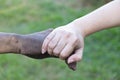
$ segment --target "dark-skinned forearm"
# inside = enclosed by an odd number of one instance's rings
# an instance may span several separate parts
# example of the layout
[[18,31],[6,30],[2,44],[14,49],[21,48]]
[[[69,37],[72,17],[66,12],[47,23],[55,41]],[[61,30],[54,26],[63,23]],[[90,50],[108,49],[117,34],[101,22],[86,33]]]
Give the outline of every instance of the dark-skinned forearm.
[[[41,48],[44,40],[45,38],[52,30],[47,30],[45,31],[40,32],[24,35],[23,35],[12,33],[0,33],[0,54],[11,53],[13,53],[25,55],[32,58],[38,59],[42,59],[52,57],[53,57],[57,58],[54,56],[49,55],[46,51],[46,54],[42,54],[41,52]],[[74,71],[76,68],[76,63],[71,63],[73,64],[68,64],[69,68],[73,69]]]

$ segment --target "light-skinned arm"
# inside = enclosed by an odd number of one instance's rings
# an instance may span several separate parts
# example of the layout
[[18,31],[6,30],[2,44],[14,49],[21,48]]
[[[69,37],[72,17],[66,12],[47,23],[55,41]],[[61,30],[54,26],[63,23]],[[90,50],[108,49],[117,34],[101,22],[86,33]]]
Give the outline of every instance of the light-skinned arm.
[[[42,48],[42,53],[45,53],[47,50],[50,55],[52,55],[58,56],[62,59],[66,59],[68,56],[68,63],[77,62],[81,60],[82,58],[84,46],[84,38],[87,36],[99,31],[109,28],[114,27],[120,25],[120,0],[114,0],[107,4],[86,15],[80,18],[79,18],[68,24],[57,28],[53,30],[53,32],[49,35],[47,37],[44,41]],[[75,51],[74,54],[70,54],[74,51]]]

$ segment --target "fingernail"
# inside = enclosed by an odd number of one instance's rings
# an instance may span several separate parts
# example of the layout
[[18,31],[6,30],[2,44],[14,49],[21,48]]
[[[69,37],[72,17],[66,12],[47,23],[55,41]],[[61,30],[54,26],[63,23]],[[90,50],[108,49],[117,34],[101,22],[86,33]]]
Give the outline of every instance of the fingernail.
[[43,48],[42,50],[42,54],[44,54],[46,52]]

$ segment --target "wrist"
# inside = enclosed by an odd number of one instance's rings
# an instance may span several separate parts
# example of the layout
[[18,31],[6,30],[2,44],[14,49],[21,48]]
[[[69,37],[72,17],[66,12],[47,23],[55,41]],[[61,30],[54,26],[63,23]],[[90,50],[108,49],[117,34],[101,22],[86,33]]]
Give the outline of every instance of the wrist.
[[72,26],[75,31],[79,34],[80,34],[84,37],[85,37],[89,34],[86,32],[86,26],[84,22],[85,21],[79,20],[81,19],[77,19],[75,20],[70,24],[74,25]]
[[86,37],[91,34],[94,33],[99,30],[100,27],[99,26],[96,22],[95,24],[95,21],[91,19],[85,18],[87,17],[83,17],[78,19],[77,19],[72,22],[73,26],[74,24],[75,29],[78,33],[82,34],[83,37]]

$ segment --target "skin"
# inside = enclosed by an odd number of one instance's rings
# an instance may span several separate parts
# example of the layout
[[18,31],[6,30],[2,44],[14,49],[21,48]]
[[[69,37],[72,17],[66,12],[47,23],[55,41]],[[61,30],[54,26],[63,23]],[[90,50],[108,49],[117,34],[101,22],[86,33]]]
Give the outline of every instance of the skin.
[[[33,57],[36,55],[40,55],[41,53],[41,48],[44,40],[47,35],[51,32],[53,31],[51,30],[47,30],[43,31],[30,34],[23,35],[14,33],[8,33],[0,32],[0,54],[11,53],[21,54],[26,55],[33,55]],[[43,55],[39,56],[40,57]]]
[[[43,42],[46,36],[52,32],[52,29],[47,30],[43,31],[30,34],[23,35],[14,33],[6,33],[0,32],[0,54],[3,54],[10,53],[8,54],[12,53],[17,54],[21,54],[35,59],[39,59],[52,58],[57,58],[59,57],[49,55],[46,51],[46,54],[42,54],[41,47],[42,49],[42,47]],[[69,64],[67,62],[68,57],[65,61],[69,68],[73,70],[76,70],[76,65],[78,65],[74,62]]]
[[[53,32],[46,37],[43,43],[42,48],[42,53],[44,54],[46,51],[51,55],[57,56],[61,58],[62,59],[66,59],[69,55],[70,57],[68,59],[68,63],[76,62],[81,61],[83,53],[84,47],[84,38],[94,33],[105,29],[114,27],[120,25],[120,0],[114,0],[107,4],[88,14],[80,18],[79,18],[68,24],[63,26],[61,26],[53,30]],[[74,50],[74,54],[70,54],[73,52]]]

